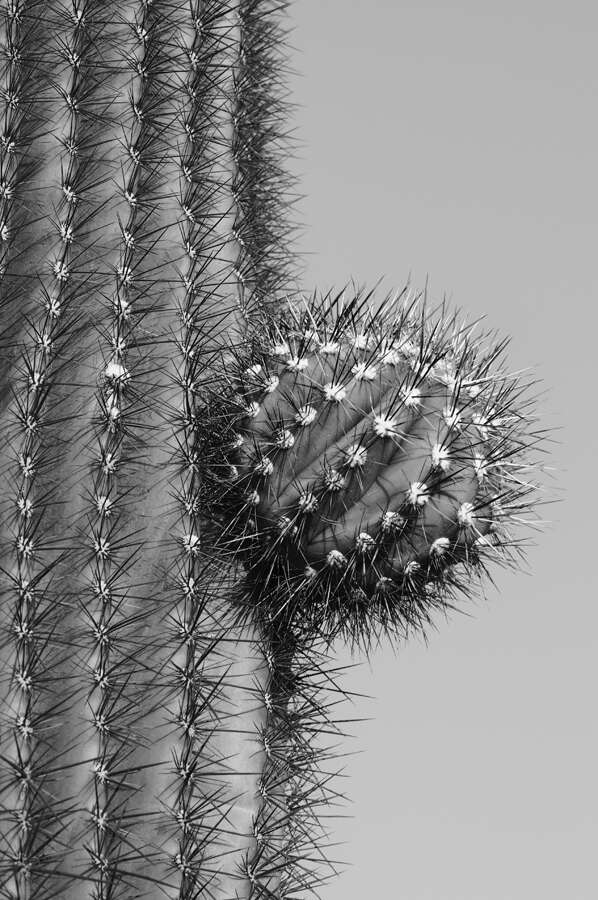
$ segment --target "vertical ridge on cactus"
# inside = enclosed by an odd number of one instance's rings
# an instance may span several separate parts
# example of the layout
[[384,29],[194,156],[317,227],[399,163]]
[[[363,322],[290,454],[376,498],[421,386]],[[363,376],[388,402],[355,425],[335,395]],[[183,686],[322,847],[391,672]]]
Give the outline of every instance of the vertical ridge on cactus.
[[[92,665],[94,681],[88,703],[98,735],[94,763],[104,772],[107,758],[115,770],[133,755],[137,782],[133,791],[125,783],[116,789],[113,780],[95,786],[95,802],[92,815],[96,831],[90,862],[103,873],[102,890],[109,897],[112,883],[133,884],[139,877],[139,861],[154,862],[158,879],[163,877],[158,865],[162,819],[160,808],[148,806],[148,791],[161,788],[157,760],[166,740],[165,725],[158,710],[164,702],[165,686],[158,674],[165,661],[153,634],[152,618],[160,618],[159,605],[146,598],[140,563],[152,545],[163,555],[167,544],[166,527],[153,537],[143,522],[153,504],[167,524],[172,515],[164,478],[159,479],[139,501],[131,489],[142,470],[138,462],[147,452],[142,434],[150,434],[157,445],[149,448],[153,465],[166,465],[169,457],[161,423],[166,396],[164,348],[147,336],[159,336],[169,318],[170,295],[174,285],[178,243],[169,237],[170,199],[179,184],[173,168],[176,156],[168,135],[175,130],[177,110],[172,101],[172,84],[162,74],[183,66],[174,33],[177,18],[171,19],[161,5],[134,4],[124,12],[122,26],[130,44],[121,38],[116,66],[128,75],[118,95],[128,100],[121,113],[122,136],[118,141],[120,177],[122,181],[120,231],[107,267],[113,284],[109,301],[108,345],[99,398],[98,449],[93,489],[96,503],[102,498],[98,525],[92,525],[91,592],[98,606],[90,622],[95,659]],[[109,833],[106,825],[114,820],[126,826],[126,843],[121,832]],[[143,746],[146,733],[154,734],[153,746]],[[150,679],[139,671],[140,664],[150,672]],[[141,647],[138,634],[144,635],[148,645]],[[133,524],[141,516],[141,529]],[[153,394],[151,405],[144,399]]]
[[288,244],[293,230],[289,222],[289,206],[294,180],[282,163],[288,151],[287,121],[289,110],[283,78],[286,64],[281,49],[285,45],[286,35],[280,24],[280,13],[286,10],[288,3],[257,0],[241,0],[238,6],[239,26],[239,58],[235,76],[235,89],[233,157],[235,162],[233,194],[236,200],[236,215],[233,232],[239,246],[236,268],[244,296],[253,305],[270,307],[280,291],[288,290],[295,277],[295,267],[288,251]]
[[[177,427],[170,439],[175,445],[177,506],[180,534],[175,578],[176,606],[170,616],[175,630],[174,650],[169,663],[172,673],[172,699],[169,704],[174,733],[170,738],[171,754],[175,764],[175,786],[170,786],[168,799],[171,821],[165,825],[171,836],[166,855],[180,881],[182,894],[192,896],[203,886],[199,865],[206,836],[210,834],[205,796],[201,791],[201,767],[197,765],[197,747],[205,746],[206,712],[210,729],[216,724],[208,708],[213,689],[204,666],[209,650],[201,649],[205,617],[205,600],[197,590],[202,581],[198,569],[201,542],[199,505],[197,499],[198,460],[193,438],[193,404],[199,355],[205,347],[205,335],[198,341],[197,322],[203,312],[203,322],[207,322],[206,299],[217,293],[211,283],[214,241],[223,230],[222,241],[226,247],[226,204],[226,181],[218,182],[214,152],[210,157],[206,150],[214,140],[227,70],[225,66],[216,69],[222,54],[221,45],[232,44],[229,11],[212,6],[212,15],[189,16],[181,35],[184,64],[180,74],[183,101],[173,126],[180,150],[177,161],[179,186],[172,199],[179,205],[170,218],[177,224],[185,251],[175,292],[178,318],[177,357],[172,378],[173,394],[181,398],[175,412]],[[211,630],[208,646],[216,644]]]

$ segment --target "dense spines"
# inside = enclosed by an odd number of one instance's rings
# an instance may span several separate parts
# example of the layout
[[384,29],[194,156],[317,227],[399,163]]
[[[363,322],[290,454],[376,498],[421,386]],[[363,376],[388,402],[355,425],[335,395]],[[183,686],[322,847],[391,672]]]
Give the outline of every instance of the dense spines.
[[[123,254],[116,271],[121,289],[113,304],[129,321],[130,346],[122,358],[109,361],[108,391],[114,394],[114,382],[122,381],[114,427],[118,449],[104,449],[122,485],[122,500],[130,522],[158,513],[162,519],[159,533],[151,534],[151,521],[129,540],[137,555],[119,566],[116,573],[129,597],[120,628],[142,632],[147,643],[130,654],[131,662],[144,667],[127,697],[143,696],[143,703],[131,704],[130,729],[134,756],[128,764],[138,794],[129,805],[131,851],[123,872],[130,885],[148,863],[156,883],[184,898],[198,895],[205,881],[202,852],[213,827],[216,791],[213,775],[202,784],[203,764],[210,766],[209,738],[213,725],[214,681],[208,677],[214,662],[200,663],[198,656],[203,622],[199,548],[199,508],[193,499],[197,478],[193,444],[193,396],[215,338],[215,320],[221,324],[233,277],[227,255],[231,237],[225,228],[230,204],[230,177],[224,177],[219,126],[227,111],[225,90],[231,67],[230,9],[222,4],[193,5],[179,1],[146,5],[133,30],[144,47],[130,56],[134,85],[129,95],[135,129],[124,137],[124,195],[132,210],[123,235]],[[146,496],[139,500],[134,478],[139,436],[151,451],[146,472],[152,473]],[[155,600],[147,598],[144,568],[152,551],[156,552],[151,571],[161,588]],[[197,778],[182,777],[192,758]],[[127,402],[134,396],[134,415],[127,421]],[[218,660],[213,633],[206,645]],[[103,410],[109,414],[114,404],[109,401]],[[138,365],[128,363],[133,351]]]
[[259,783],[258,804],[252,821],[253,843],[246,855],[243,868],[250,885],[249,897],[264,897],[276,895],[283,880],[290,875],[287,870],[295,849],[291,831],[287,793],[291,789],[293,776],[301,764],[299,748],[300,733],[292,724],[292,715],[289,708],[296,698],[291,668],[294,646],[291,635],[278,646],[269,634],[266,644],[269,676],[261,700],[266,711],[265,720],[259,735],[263,748],[264,763]]
[[[301,308],[283,299],[296,273],[289,251],[288,201],[293,182],[282,166],[289,147],[281,17],[287,3],[264,0],[12,0],[3,19],[6,49],[0,144],[0,312],[2,435],[2,675],[0,894],[13,900],[87,897],[95,900],[302,897],[324,883],[326,811],[339,799],[330,785],[328,736],[342,736],[333,708],[343,693],[317,650],[339,632],[364,645],[383,630],[403,634],[451,602],[463,585],[455,563],[465,562],[476,571],[518,546],[507,530],[535,493],[521,461],[535,435],[525,424],[519,382],[494,374],[500,347],[476,355],[476,339],[444,313],[434,323],[395,306],[378,321],[367,312],[367,298]],[[314,359],[322,360],[317,379],[309,371]],[[413,452],[416,435],[426,452]]]
[[206,562],[201,552],[201,511],[198,501],[198,461],[194,433],[195,397],[203,379],[211,377],[209,359],[217,343],[218,328],[238,314],[230,255],[230,168],[226,129],[230,75],[234,44],[231,10],[227,3],[164,3],[158,10],[164,19],[159,48],[163,61],[155,82],[162,109],[161,139],[163,148],[160,172],[162,187],[154,205],[161,257],[160,277],[166,289],[163,317],[156,322],[161,349],[160,398],[157,433],[163,442],[160,454],[170,528],[160,550],[163,591],[161,608],[154,611],[155,628],[161,620],[164,638],[151,659],[153,686],[161,685],[161,703],[146,725],[153,728],[151,779],[145,793],[153,795],[155,870],[160,883],[185,900],[214,890],[217,871],[208,848],[216,839],[224,792],[219,761],[210,741],[216,725],[223,665],[218,648],[222,630],[213,607],[221,604],[221,573],[206,574]]
[[[26,201],[28,183],[41,164],[35,141],[48,125],[47,110],[39,101],[45,94],[47,87],[46,71],[38,49],[47,42],[47,33],[41,13],[46,5],[45,0],[17,0],[6,5],[1,14],[0,36],[2,59],[0,113],[0,276],[4,276],[22,253],[25,242],[24,235],[31,236],[36,230],[36,212]],[[27,290],[13,283],[8,290],[4,283],[0,295],[0,310],[2,314],[2,323],[0,327],[0,382],[2,386],[0,401],[3,408],[6,401],[5,390],[6,378],[14,362],[14,341],[23,329],[23,313],[32,309]],[[18,303],[14,302],[20,294]]]
[[[51,41],[32,53],[49,82],[42,97],[52,127],[48,138],[50,153],[36,177],[46,176],[47,192],[39,210],[39,248],[31,248],[39,269],[35,274],[20,268],[32,253],[17,258],[6,274],[6,296],[13,304],[19,292],[33,285],[34,305],[21,338],[7,431],[17,471],[8,491],[18,512],[14,527],[14,556],[6,571],[19,593],[15,621],[20,623],[14,676],[17,685],[27,683],[27,710],[16,717],[38,724],[35,730],[31,725],[24,745],[17,747],[21,767],[28,767],[33,773],[19,800],[24,815],[30,817],[46,837],[41,845],[26,834],[26,865],[35,880],[41,867],[59,865],[62,819],[74,804],[57,777],[63,766],[68,769],[69,742],[53,740],[75,692],[67,682],[61,694],[58,688],[68,647],[64,645],[76,629],[72,619],[61,639],[56,636],[57,625],[72,607],[54,583],[65,548],[54,527],[58,492],[53,475],[68,454],[66,438],[72,436],[72,414],[65,409],[64,382],[67,357],[80,362],[85,339],[76,353],[67,354],[68,343],[82,339],[81,318],[93,316],[93,304],[82,310],[75,302],[80,291],[87,291],[92,274],[88,253],[92,239],[89,224],[95,200],[89,173],[89,143],[96,144],[97,115],[93,105],[102,87],[89,60],[95,56],[93,39],[104,27],[103,21],[87,21],[84,3],[54,4],[47,11],[51,17]],[[27,896],[28,879],[17,878],[16,896]],[[39,32],[38,23],[28,20],[34,33]],[[75,518],[77,504],[73,502],[68,511]],[[29,634],[27,641],[22,640],[23,627]],[[13,285],[17,288],[14,299],[10,296]]]
[[249,319],[261,308],[268,307],[274,311],[273,299],[281,292],[288,291],[296,275],[295,266],[289,247],[293,226],[289,219],[289,207],[294,181],[284,164],[292,146],[288,130],[289,105],[284,79],[286,63],[284,56],[286,34],[281,22],[281,16],[288,4],[266,0],[240,0],[238,7],[239,31],[239,56],[235,71],[233,154],[235,166],[233,193],[236,203],[236,213],[233,231],[239,246],[236,268],[241,284],[243,301]]
[[[178,896],[191,899],[213,889],[214,872],[206,873],[207,846],[218,830],[218,808],[223,792],[215,773],[218,763],[208,741],[217,725],[218,672],[207,658],[217,656],[215,630],[201,585],[205,562],[201,553],[201,510],[199,500],[199,461],[194,431],[195,395],[210,367],[206,363],[218,324],[238,311],[225,294],[232,273],[226,263],[230,198],[226,178],[220,178],[224,164],[218,126],[226,111],[226,87],[231,71],[222,62],[231,51],[233,29],[230,10],[219,3],[193,4],[183,19],[176,39],[180,45],[180,100],[171,127],[177,152],[172,159],[177,221],[182,251],[178,281],[173,290],[178,320],[173,386],[179,405],[173,411],[176,428],[171,438],[175,467],[172,478],[178,507],[177,546],[169,575],[174,593],[174,608],[170,615],[173,651],[169,663],[171,689],[167,707],[171,721],[170,747],[172,779],[164,802],[170,807],[170,820],[164,827],[166,857],[180,886]],[[213,590],[209,598],[215,601],[218,592]]]
[[330,666],[330,661],[310,639],[297,641],[296,636],[280,627],[263,623],[262,646],[268,676],[256,690],[256,696],[265,711],[259,731],[259,738],[263,760],[252,827],[253,838],[240,868],[240,875],[246,879],[248,898],[294,897],[317,892],[334,870],[334,863],[327,858],[328,838],[325,821],[342,799],[332,783],[337,772],[338,749],[335,743],[343,737],[344,722],[338,718],[337,708],[348,696],[336,682],[340,671]]
[[[110,35],[95,34],[97,41],[96,71],[114,93],[93,97],[102,126],[91,144],[95,157],[92,170],[82,128],[77,143],[69,133],[64,152],[81,163],[82,176],[102,173],[89,198],[81,181],[62,182],[64,199],[81,212],[79,230],[60,218],[62,241],[75,249],[78,264],[70,273],[65,258],[53,259],[59,283],[78,283],[80,294],[106,303],[79,307],[80,317],[65,328],[64,307],[53,302],[53,308],[62,315],[61,340],[82,338],[90,352],[85,365],[72,353],[62,384],[44,380],[43,395],[51,401],[70,392],[83,419],[71,459],[69,513],[75,526],[66,534],[53,517],[50,530],[60,528],[60,545],[51,549],[82,566],[83,583],[68,586],[68,611],[43,676],[69,679],[77,699],[64,695],[75,740],[68,746],[55,741],[54,780],[64,794],[64,820],[69,822],[68,864],[62,870],[77,878],[91,877],[101,897],[129,890],[144,864],[159,860],[162,850],[155,831],[166,818],[160,788],[149,804],[157,767],[165,774],[170,766],[164,740],[154,749],[142,746],[156,722],[165,736],[166,722],[157,700],[168,681],[160,668],[166,654],[153,654],[161,631],[158,622],[165,619],[144,583],[143,556],[155,547],[175,550],[163,531],[153,538],[143,526],[149,512],[168,511],[168,484],[157,485],[146,505],[137,485],[157,441],[165,440],[155,468],[171,459],[165,439],[171,434],[172,408],[166,402],[164,332],[170,336],[172,310],[163,301],[175,279],[173,251],[181,249],[180,234],[168,244],[168,228],[179,223],[162,215],[177,188],[164,177],[165,166],[176,164],[179,148],[173,140],[172,114],[176,106],[176,85],[164,78],[172,68],[173,26],[188,16],[187,4],[160,4],[158,8],[142,3],[124,6],[113,18]],[[72,12],[79,29],[94,28],[108,8],[88,3]],[[56,588],[48,596],[45,615],[55,629],[59,620]],[[88,270],[84,282],[85,252],[95,241],[96,271]],[[12,577],[18,596],[44,598],[47,592],[27,590]],[[60,51],[70,49],[62,39],[63,20],[59,17],[48,25],[59,33]],[[49,858],[36,860],[52,892]],[[64,461],[58,441],[48,440],[56,462]],[[75,112],[77,106],[68,85],[60,94]],[[27,477],[33,476],[37,459],[23,458]],[[218,276],[223,282],[231,277],[221,256]],[[28,558],[34,549],[24,538],[17,546]],[[214,64],[229,78],[230,65],[217,58]],[[40,225],[45,227],[54,211],[41,209]],[[92,394],[97,379],[100,386],[97,405],[93,411]],[[63,421],[75,422],[69,411],[65,418],[56,417],[54,433]],[[83,66],[83,80],[88,87],[96,81]],[[195,326],[203,341],[203,308]],[[51,496],[47,490],[39,502],[47,511]],[[46,803],[57,821],[58,802]],[[107,166],[101,163],[98,147],[107,153]],[[23,514],[30,518],[31,508],[23,499]],[[55,350],[59,342],[44,342],[44,348]],[[56,170],[55,152],[46,170]],[[46,460],[46,477],[54,467]],[[45,243],[40,258],[50,254]],[[148,625],[150,610],[156,621]],[[122,200],[116,193],[122,182]],[[220,175],[214,183],[222,190]]]
[[3,12],[1,49],[4,59],[1,72],[3,97],[2,110],[2,137],[0,151],[0,272],[5,273],[12,227],[12,212],[18,163],[17,151],[14,135],[20,131],[20,124],[23,118],[23,102],[28,103],[23,94],[23,82],[27,80],[23,73],[22,52],[24,39],[20,11],[17,7]]
[[[255,756],[251,729],[264,712],[243,683],[254,678],[259,685],[264,679],[263,661],[251,628],[243,638],[231,623],[211,656],[222,654],[222,681],[207,705],[202,701],[213,682],[201,676],[198,686],[190,648],[180,636],[201,631],[199,625],[205,618],[204,601],[199,602],[196,586],[203,563],[202,553],[199,446],[197,441],[198,397],[213,382],[217,350],[225,328],[227,345],[238,345],[255,312],[234,255],[240,235],[232,216],[239,214],[237,138],[240,118],[247,114],[247,97],[238,95],[233,78],[243,52],[243,16],[236,4],[210,3],[193,5],[179,32],[181,107],[171,127],[170,139],[178,149],[178,208],[170,213],[170,228],[177,217],[183,249],[178,282],[172,289],[180,325],[176,339],[178,357],[172,381],[175,387],[172,413],[177,426],[172,444],[177,468],[172,484],[178,501],[177,551],[168,576],[177,600],[171,618],[179,623],[178,641],[170,662],[174,684],[168,707],[173,723],[172,756],[177,760],[199,757],[214,775],[203,784],[200,765],[193,783],[179,777],[168,794],[179,829],[176,849],[170,839],[165,845],[179,870],[184,891],[201,890],[207,870],[213,874],[209,889],[217,897],[243,893],[244,874],[238,872],[239,860],[248,844],[260,759]],[[208,607],[211,616],[226,616],[225,593],[214,590]],[[177,810],[194,808],[199,803],[205,819],[181,825]],[[218,865],[206,848],[208,834],[214,847],[222,845],[222,859]],[[222,812],[211,811],[207,797],[215,791]],[[247,212],[246,228],[260,213],[260,208]],[[265,107],[258,111],[250,102],[249,116],[265,115]],[[262,249],[261,262],[265,265],[267,253]],[[262,186],[274,194],[274,184]],[[267,52],[267,40],[258,52]],[[267,87],[262,73],[262,92]],[[223,663],[228,656],[230,669]]]
[[417,299],[396,297],[379,306],[362,293],[347,301],[342,295],[315,303],[289,304],[286,317],[277,317],[230,369],[229,389],[209,399],[211,434],[202,429],[205,478],[202,497],[221,521],[219,548],[244,558],[248,574],[237,598],[239,621],[259,622],[271,676],[262,688],[266,718],[261,727],[264,761],[259,807],[254,819],[254,841],[242,868],[250,884],[249,897],[295,896],[323,884],[324,838],[320,833],[323,812],[334,800],[319,769],[327,755],[315,751],[312,727],[330,730],[329,713],[310,690],[314,682],[315,637],[329,645],[338,634],[369,650],[383,633],[399,639],[431,622],[435,611],[451,609],[485,572],[489,563],[511,563],[519,537],[511,535],[511,525],[533,524],[537,466],[532,454],[543,434],[534,427],[530,381],[506,371],[502,359],[504,344],[441,310],[434,315]]
[[509,541],[502,532],[519,510],[528,507],[535,485],[527,480],[529,450],[538,439],[527,416],[526,380],[509,375],[500,362],[502,346],[485,346],[484,336],[473,337],[471,326],[458,326],[457,316],[435,319],[393,301],[374,313],[359,296],[340,307],[298,308],[254,352],[240,358],[237,373],[231,380],[232,406],[222,460],[209,470],[218,478],[221,502],[230,508],[223,542],[245,549],[250,581],[255,584],[255,603],[283,603],[286,617],[290,606],[330,637],[339,629],[362,633],[369,616],[373,631],[409,627],[460,584],[459,570],[475,570],[485,555]]
[[[30,873],[39,896],[85,892],[100,899],[138,894],[153,884],[186,900],[206,890],[224,895],[240,887],[237,862],[247,847],[260,759],[252,760],[254,715],[266,715],[246,683],[261,683],[263,663],[257,637],[219,622],[231,580],[208,575],[201,555],[196,393],[215,377],[218,347],[242,340],[244,310],[234,217],[240,210],[237,188],[246,200],[264,176],[260,200],[271,216],[278,199],[262,165],[242,187],[236,178],[248,156],[238,142],[233,106],[243,129],[259,126],[273,69],[263,68],[278,34],[267,22],[278,11],[261,8],[259,48],[249,27],[250,65],[260,66],[260,103],[247,87],[252,77],[245,58],[242,84],[237,92],[233,77],[240,58],[240,20],[236,3],[167,1],[114,3],[49,1],[10,6],[6,159],[18,152],[19,179],[29,178],[27,204],[18,192],[16,175],[4,190],[5,212],[27,230],[2,229],[12,252],[3,286],[4,336],[12,358],[20,356],[20,376],[13,378],[8,439],[22,478],[38,486],[21,496],[11,518],[10,553],[22,569],[5,566],[5,587],[16,608],[2,641],[12,648],[6,671],[6,693],[15,694],[9,675],[22,651],[39,672],[41,701],[32,715],[19,717],[23,746],[41,729],[35,767],[3,743],[8,866],[2,868],[8,886],[11,865]],[[32,96],[14,97],[20,29],[31,39],[22,61]],[[256,234],[265,222],[260,206],[243,203],[243,228]],[[35,698],[36,682],[19,662],[17,680]],[[31,395],[38,397],[39,422],[30,416]],[[260,266],[267,267],[268,248],[261,242]],[[19,790],[31,809],[19,813]],[[16,312],[30,310],[26,329]],[[235,758],[249,771],[239,777]],[[21,878],[19,896],[30,890]],[[154,598],[150,579],[161,585]]]
[[87,844],[89,858],[86,874],[96,882],[94,897],[101,900],[122,895],[136,874],[134,869],[144,850],[138,848],[141,828],[134,815],[136,790],[128,778],[117,775],[135,763],[134,755],[138,745],[140,683],[135,671],[133,631],[143,630],[145,615],[128,595],[139,587],[131,585],[129,575],[135,552],[127,534],[127,491],[123,489],[131,458],[140,453],[139,438],[135,431],[141,388],[136,383],[139,368],[143,369],[143,358],[137,344],[140,323],[147,313],[146,294],[140,276],[150,217],[145,205],[151,194],[153,161],[150,153],[155,140],[144,111],[152,96],[152,55],[155,51],[156,27],[151,7],[140,1],[122,9],[118,30],[116,68],[126,73],[119,97],[124,101],[120,119],[121,135],[112,137],[118,151],[116,176],[122,180],[121,220],[116,245],[106,261],[113,285],[97,379],[101,387],[97,397],[96,429],[88,537],[87,587],[82,604],[82,616],[87,627],[88,667],[87,706],[91,727],[86,749],[90,757],[88,783],[92,785]]

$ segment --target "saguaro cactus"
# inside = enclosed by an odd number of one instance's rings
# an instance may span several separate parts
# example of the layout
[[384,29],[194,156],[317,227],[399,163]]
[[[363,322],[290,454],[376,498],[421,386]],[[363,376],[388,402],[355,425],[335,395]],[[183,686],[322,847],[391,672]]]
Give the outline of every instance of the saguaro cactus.
[[296,299],[287,210],[292,184],[281,163],[286,129],[281,4],[268,0],[9,0],[3,10],[2,124],[0,138],[0,454],[0,896],[8,898],[289,898],[315,889],[323,878],[325,835],[317,813],[334,802],[323,735],[340,733],[332,709],[342,694],[326,650],[339,632],[359,643],[380,629],[396,635],[422,623],[464,583],[458,567],[480,572],[492,557],[509,558],[509,525],[530,499],[526,452],[537,436],[530,430],[521,384],[496,367],[501,345],[488,349],[444,313],[432,321],[398,298],[374,314],[363,297],[306,303]]

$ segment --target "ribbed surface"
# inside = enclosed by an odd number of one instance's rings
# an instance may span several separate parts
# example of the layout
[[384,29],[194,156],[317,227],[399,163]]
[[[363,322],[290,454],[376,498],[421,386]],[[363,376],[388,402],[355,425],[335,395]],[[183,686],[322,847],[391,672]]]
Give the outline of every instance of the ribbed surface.
[[330,764],[342,727],[334,708],[344,695],[325,653],[338,633],[365,647],[385,633],[398,639],[450,605],[491,562],[513,562],[520,547],[510,534],[535,498],[527,452],[542,436],[533,429],[526,383],[501,367],[502,344],[477,336],[442,309],[435,318],[416,300],[328,297],[321,301],[293,302],[295,264],[288,248],[293,182],[283,169],[287,150],[283,2],[257,0],[6,0],[1,18],[3,47],[0,156],[0,897],[16,900],[291,899],[315,891],[327,878],[325,821],[336,801]]
[[234,562],[213,567],[200,551],[199,462],[195,436],[198,396],[214,376],[217,350],[236,345],[267,297],[286,284],[292,269],[283,214],[289,181],[279,167],[285,94],[277,67],[283,38],[277,4],[127,0],[12,0],[2,14],[3,43],[0,214],[1,591],[0,896],[22,898],[243,897],[251,891],[244,858],[251,852],[263,748],[256,753],[267,673],[259,633],[228,620],[235,581]]

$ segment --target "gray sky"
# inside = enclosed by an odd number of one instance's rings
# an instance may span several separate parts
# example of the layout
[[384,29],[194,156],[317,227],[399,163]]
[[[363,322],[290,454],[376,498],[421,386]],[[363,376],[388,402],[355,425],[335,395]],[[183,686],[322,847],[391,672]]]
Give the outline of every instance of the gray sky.
[[351,277],[372,286],[384,274],[383,289],[428,280],[433,298],[447,296],[474,316],[487,314],[487,325],[512,336],[511,368],[532,366],[549,391],[541,406],[544,422],[560,428],[550,462],[558,469],[552,494],[564,500],[542,511],[551,523],[529,552],[528,574],[496,573],[497,587],[488,586],[486,601],[439,625],[428,644],[415,640],[395,658],[388,647],[346,682],[348,687],[374,696],[346,712],[374,719],[353,728],[357,738],[347,748],[362,751],[346,765],[350,780],[341,785],[355,802],[345,810],[355,817],[337,823],[334,837],[347,843],[333,854],[353,865],[322,893],[325,900],[395,897],[404,900],[591,900],[598,896],[596,868],[598,728],[596,718],[597,601],[593,515],[598,497],[593,471],[598,449],[595,408],[597,300],[598,119],[596,115],[598,15],[595,3],[516,0],[459,3],[394,0],[296,0],[290,13],[295,26],[293,64],[301,73],[292,82],[294,100],[301,105],[295,120],[303,146],[298,166],[305,198],[298,211],[307,228],[299,246],[308,256],[305,287],[342,285]]

